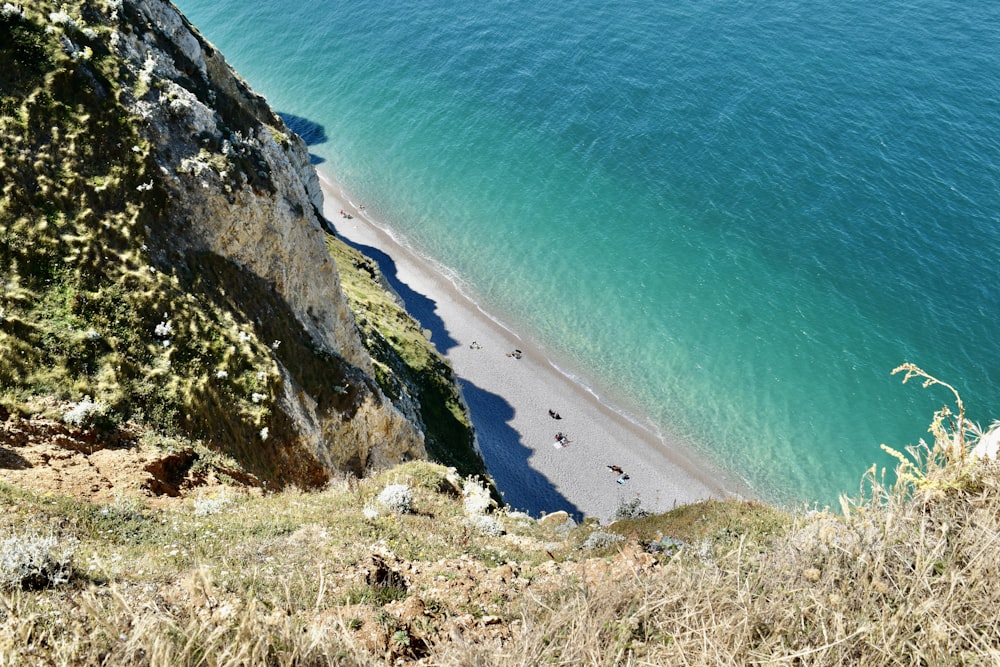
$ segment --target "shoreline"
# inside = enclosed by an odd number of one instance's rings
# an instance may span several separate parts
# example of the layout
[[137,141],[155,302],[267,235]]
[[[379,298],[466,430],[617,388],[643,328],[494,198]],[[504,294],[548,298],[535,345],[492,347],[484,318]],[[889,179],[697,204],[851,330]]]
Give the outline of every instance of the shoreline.
[[[594,517],[607,523],[621,504],[638,499],[641,507],[652,512],[665,512],[674,507],[711,498],[746,497],[750,495],[741,483],[705,462],[698,461],[687,446],[666,439],[601,399],[598,393],[553,363],[543,349],[488,313],[454,284],[442,269],[401,242],[369,216],[331,175],[316,167],[324,196],[324,214],[340,238],[376,260],[388,280],[397,290],[411,315],[431,332],[431,340],[454,369],[476,430],[478,445],[491,475],[510,507],[537,515],[564,510],[577,517]],[[555,434],[562,431],[570,444],[557,449]],[[623,480],[607,466],[619,466],[629,477]],[[559,414],[561,420],[550,416],[549,409]],[[339,215],[341,210],[353,216],[349,219]]]

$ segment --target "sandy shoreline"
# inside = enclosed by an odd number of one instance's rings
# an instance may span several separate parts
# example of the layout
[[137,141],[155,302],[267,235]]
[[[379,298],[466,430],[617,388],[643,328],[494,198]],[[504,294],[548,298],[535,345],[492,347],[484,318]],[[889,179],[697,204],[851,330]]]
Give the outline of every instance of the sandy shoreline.
[[[530,340],[524,340],[486,315],[429,262],[401,244],[371,220],[329,175],[319,172],[325,200],[324,212],[339,236],[374,259],[406,303],[407,310],[432,332],[432,341],[450,361],[460,381],[488,469],[511,507],[538,514],[559,510],[609,521],[620,502],[638,497],[643,508],[663,512],[679,504],[734,495],[736,484],[703,464],[697,464],[680,446],[663,443],[655,434],[626,419],[555,368]],[[566,447],[555,448],[555,434],[562,431],[571,441]],[[621,484],[608,465],[618,466],[630,477]],[[550,408],[563,417],[557,421],[548,414]],[[522,350],[520,358],[508,355],[516,349]],[[350,220],[340,215],[341,209],[353,216]]]

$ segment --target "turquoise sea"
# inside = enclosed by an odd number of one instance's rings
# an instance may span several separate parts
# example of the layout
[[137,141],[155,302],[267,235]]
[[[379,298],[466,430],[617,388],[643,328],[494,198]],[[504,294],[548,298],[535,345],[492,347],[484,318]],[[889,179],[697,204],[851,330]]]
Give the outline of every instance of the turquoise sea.
[[1000,416],[999,321],[1000,295],[1000,3],[951,0],[770,0],[725,0],[526,2],[515,0],[385,2],[328,0],[181,0],[177,5],[257,91],[305,132],[315,159],[400,237],[447,268],[487,311],[543,344],[558,364],[607,400],[696,449],[771,501],[832,503],[839,492],[857,493],[863,472],[872,464],[893,466],[878,445],[906,446],[924,437],[933,412],[950,397],[889,375],[893,367],[910,360],[960,389],[971,417],[984,424]]

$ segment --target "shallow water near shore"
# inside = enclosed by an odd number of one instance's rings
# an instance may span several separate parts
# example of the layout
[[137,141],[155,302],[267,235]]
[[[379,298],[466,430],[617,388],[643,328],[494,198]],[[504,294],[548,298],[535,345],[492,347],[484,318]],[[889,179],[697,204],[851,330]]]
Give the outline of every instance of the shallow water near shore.
[[753,4],[685,1],[661,6],[610,6],[588,0],[570,5],[485,2],[466,7],[434,0],[403,6],[363,1],[238,3],[227,0],[182,0],[177,5],[245,78],[306,137],[317,160],[402,239],[448,268],[485,309],[542,344],[565,370],[578,376],[603,397],[676,436],[771,500],[832,502],[839,492],[854,493],[867,466],[893,464],[878,445],[904,446],[923,437],[932,414],[949,396],[901,384],[889,371],[906,360],[959,387],[973,420],[1000,417],[995,338],[990,329],[1000,309],[1000,94],[995,84],[1000,78],[1000,5],[943,0]]

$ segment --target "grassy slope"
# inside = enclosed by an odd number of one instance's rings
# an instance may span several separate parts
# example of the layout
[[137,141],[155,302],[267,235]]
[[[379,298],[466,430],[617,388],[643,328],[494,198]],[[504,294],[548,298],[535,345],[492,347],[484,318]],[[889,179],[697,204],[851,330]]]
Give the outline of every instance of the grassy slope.
[[[104,507],[34,494],[0,484],[2,554],[7,561],[33,536],[55,536],[52,560],[73,564],[69,581],[32,590],[12,585],[8,573],[0,590],[0,659],[5,665],[62,662],[73,664],[392,664],[399,659],[437,665],[642,664],[987,665],[1000,658],[1000,606],[995,549],[1000,540],[1000,465],[950,460],[939,448],[924,468],[923,484],[886,487],[869,477],[870,498],[852,503],[845,517],[826,512],[790,513],[754,503],[713,502],[683,507],[661,516],[575,526],[555,515],[539,522],[497,511],[490,518],[507,528],[505,536],[484,533],[463,513],[462,481],[435,463],[410,462],[376,477],[311,493],[291,491],[261,496],[234,488],[152,510],[139,498],[122,498]],[[379,506],[379,493],[392,483],[413,489],[412,512],[397,515]]]
[[379,270],[375,262],[335,238],[328,238],[327,247],[340,268],[342,286],[362,334],[363,341],[376,363],[376,378],[387,395],[394,398],[405,392],[416,398],[419,406],[420,417],[426,428],[426,444],[429,455],[436,461],[456,468],[462,476],[477,475],[486,480],[487,474],[483,461],[473,448],[471,424],[467,411],[458,393],[452,369],[431,344],[417,323],[381,286]]

